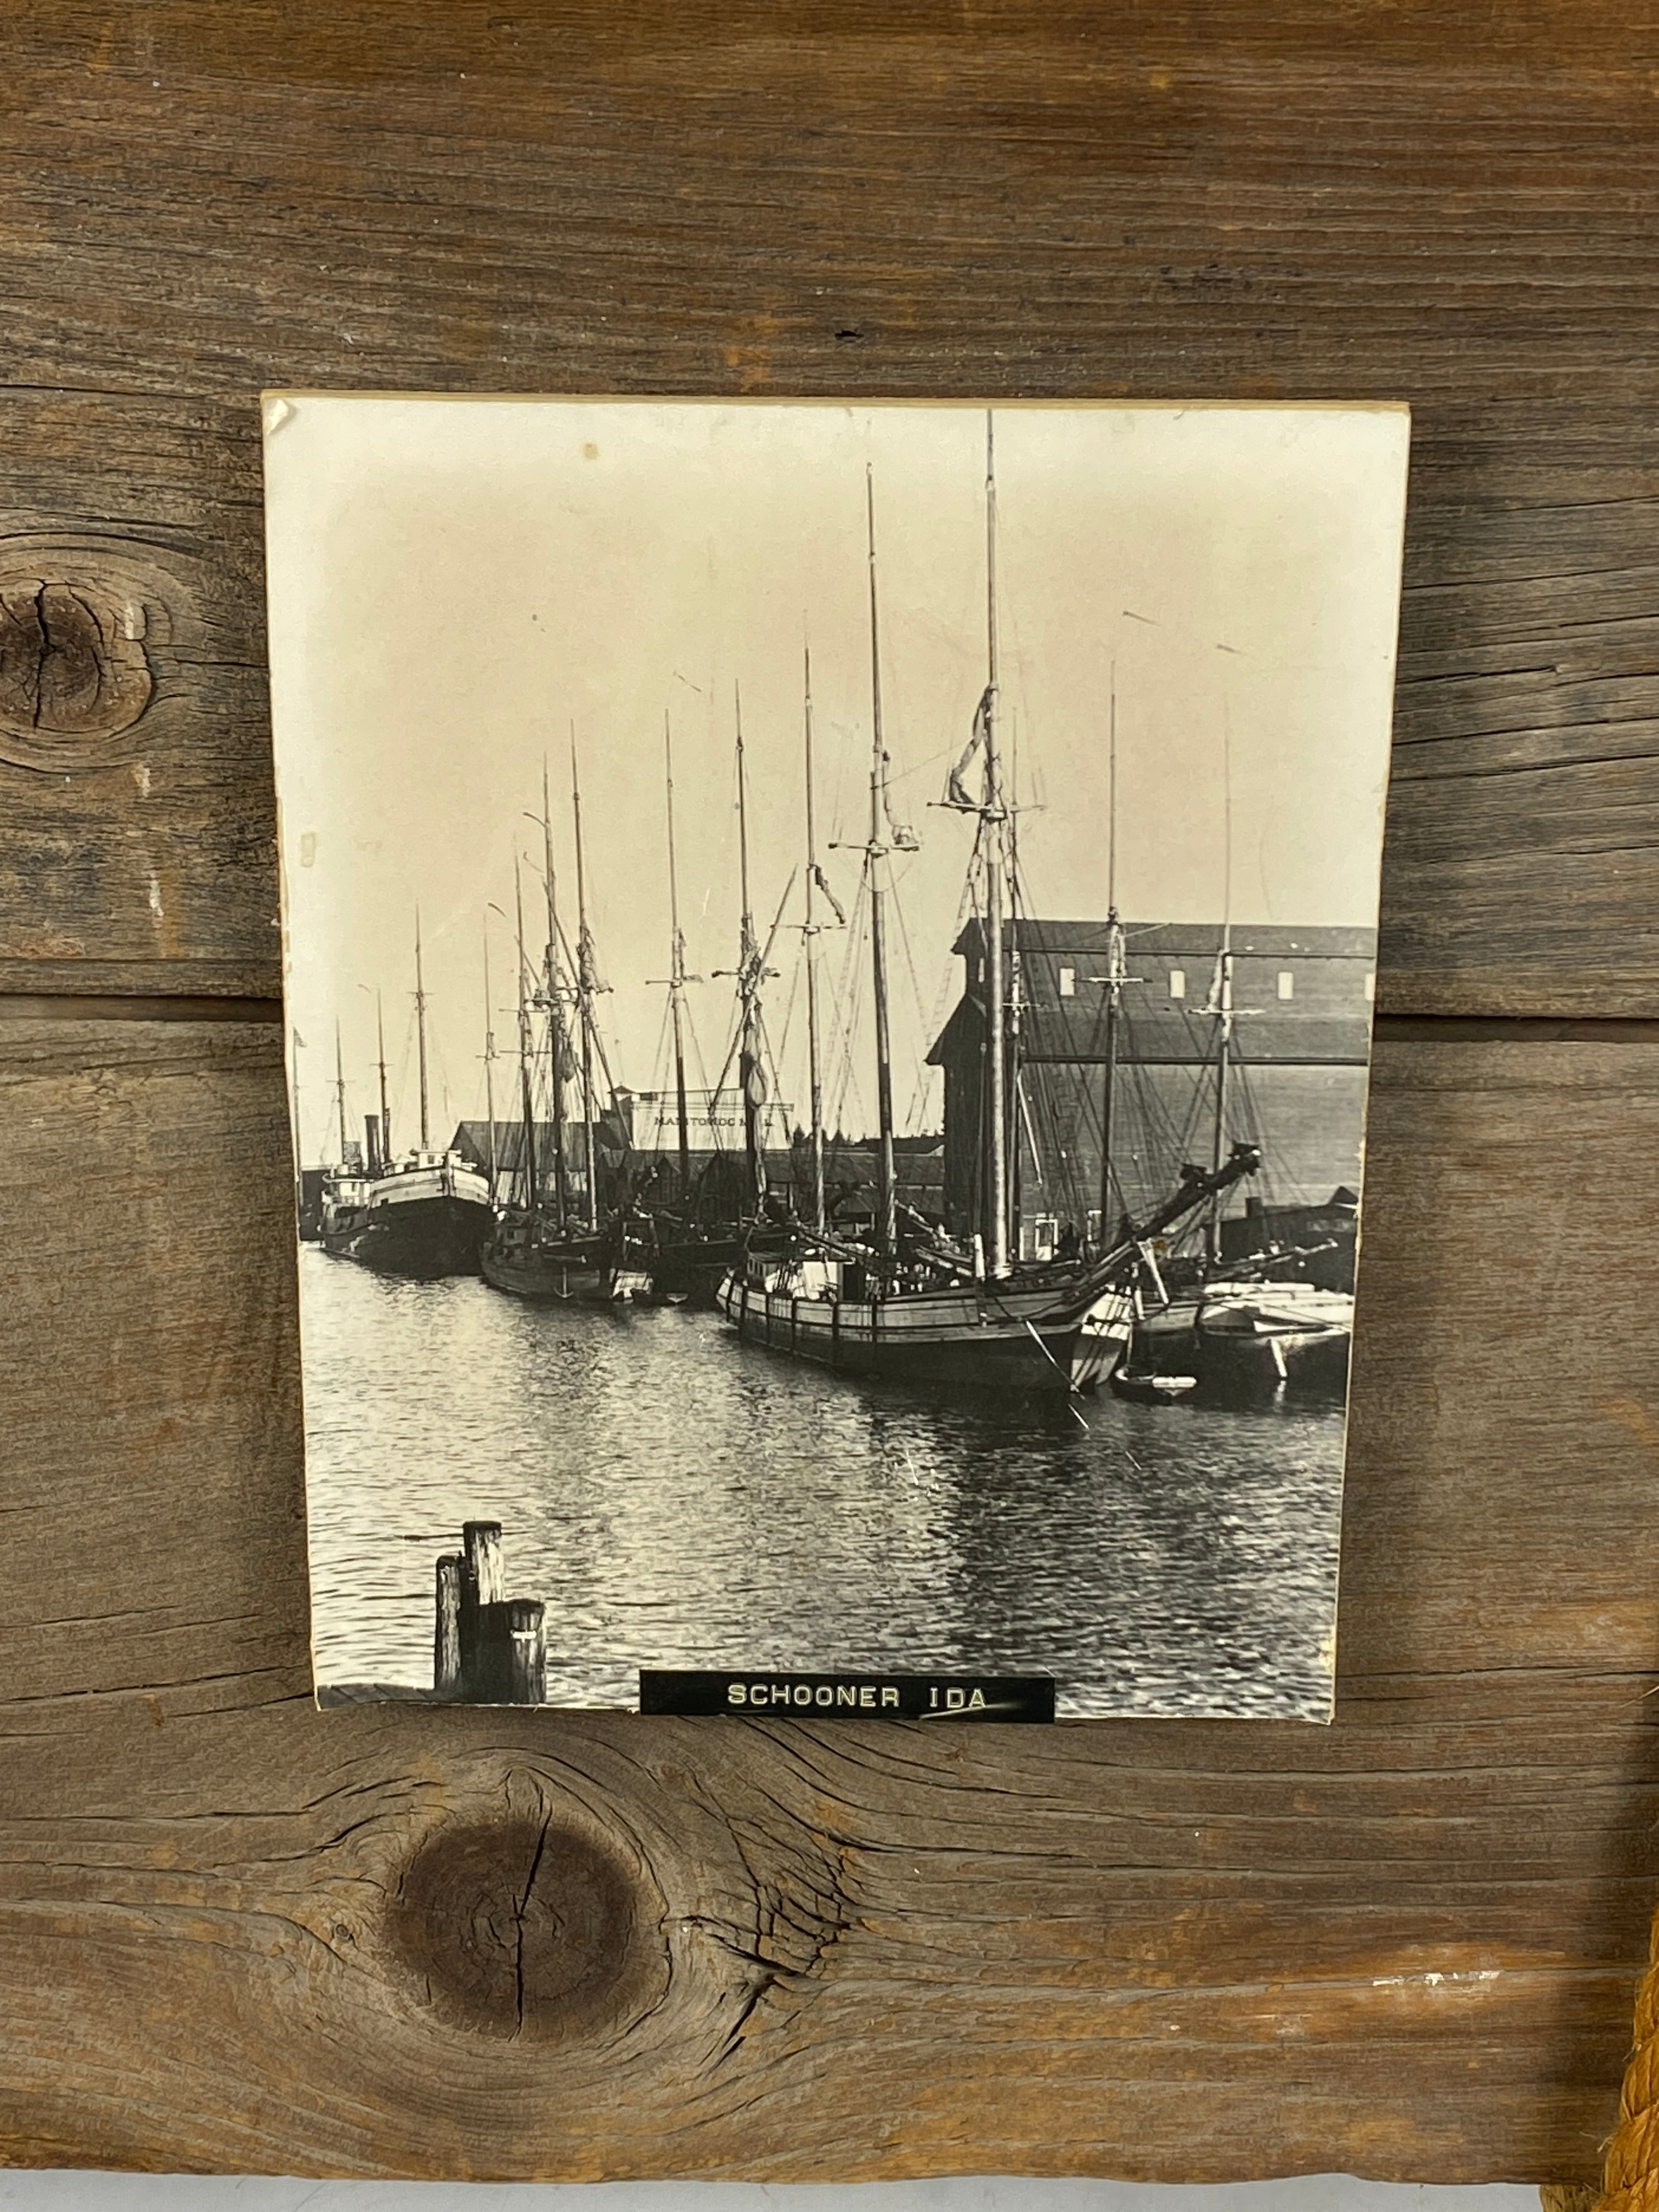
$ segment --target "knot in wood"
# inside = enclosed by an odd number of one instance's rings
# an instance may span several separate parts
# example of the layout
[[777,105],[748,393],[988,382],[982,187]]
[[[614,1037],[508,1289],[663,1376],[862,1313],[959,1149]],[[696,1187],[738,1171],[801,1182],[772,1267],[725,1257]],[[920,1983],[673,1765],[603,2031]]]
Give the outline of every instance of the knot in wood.
[[73,771],[122,759],[127,749],[110,744],[138,721],[151,699],[155,679],[145,647],[145,608],[86,578],[18,577],[0,575],[0,756],[17,765]]
[[511,1814],[505,1819],[450,1823],[422,1843],[408,1865],[391,1904],[392,1939],[440,2012],[454,2025],[501,2037],[563,2041],[621,2031],[659,1999],[667,1977],[667,1955],[649,1877],[596,1838],[556,1820]]

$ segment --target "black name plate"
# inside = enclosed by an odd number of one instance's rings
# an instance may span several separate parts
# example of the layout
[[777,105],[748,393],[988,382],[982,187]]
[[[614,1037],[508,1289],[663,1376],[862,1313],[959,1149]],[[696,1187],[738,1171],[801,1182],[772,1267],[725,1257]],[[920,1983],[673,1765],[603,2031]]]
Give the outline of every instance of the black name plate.
[[752,1669],[708,1671],[641,1670],[638,1710],[645,1715],[813,1718],[886,1718],[1012,1723],[1051,1723],[1055,1718],[1055,1685],[1052,1677],[881,1675]]

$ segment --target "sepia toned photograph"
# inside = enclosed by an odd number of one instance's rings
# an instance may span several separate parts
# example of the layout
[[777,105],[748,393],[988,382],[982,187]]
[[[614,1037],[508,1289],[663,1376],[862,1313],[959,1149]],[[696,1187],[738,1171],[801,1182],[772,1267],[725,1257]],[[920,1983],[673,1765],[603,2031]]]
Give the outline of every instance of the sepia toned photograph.
[[316,1687],[324,1704],[392,1698],[636,1708],[641,1673],[1052,1679],[1057,1714],[1328,1717],[1409,417],[1397,406],[481,400],[289,392],[265,398],[267,546]]

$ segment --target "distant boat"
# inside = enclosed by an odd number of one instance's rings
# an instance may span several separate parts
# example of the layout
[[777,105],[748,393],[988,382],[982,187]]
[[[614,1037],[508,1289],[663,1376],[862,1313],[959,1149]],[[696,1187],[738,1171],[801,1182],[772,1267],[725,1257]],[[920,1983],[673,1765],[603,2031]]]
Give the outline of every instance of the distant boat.
[[[714,1304],[723,1276],[740,1258],[767,1196],[764,1127],[767,1110],[762,989],[773,973],[767,963],[771,945],[761,945],[750,904],[746,771],[740,696],[734,694],[740,919],[737,969],[738,1025],[734,1044],[744,1127],[743,1155],[718,1150],[694,1171],[686,1065],[690,1012],[686,1000],[687,984],[702,980],[689,974],[679,910],[672,720],[664,712],[666,877],[671,915],[667,1014],[672,1048],[676,1148],[672,1164],[663,1156],[619,1226],[619,1242],[611,1280],[611,1295],[648,1304]],[[731,1061],[708,1098],[711,1127]],[[809,992],[813,988],[809,945]]]
[[498,1218],[481,1252],[481,1273],[493,1288],[528,1300],[559,1303],[591,1300],[600,1293],[604,1266],[604,1239],[571,1237],[552,1229],[537,1215],[517,1210]]
[[[389,1158],[390,1120],[386,1100],[383,1024],[380,1030],[380,1116],[372,1124],[374,1152],[363,1174],[342,1171],[324,1187],[320,1241],[326,1251],[382,1272],[425,1279],[478,1273],[482,1245],[493,1219],[489,1182],[457,1152],[436,1153],[429,1146],[424,988],[418,915],[416,933],[416,994],[420,1082],[420,1146],[402,1160]],[[339,1076],[342,1153],[345,1152],[343,1077]]]
[[417,1153],[398,1162],[377,1176],[338,1178],[325,1192],[320,1243],[331,1253],[386,1273],[427,1279],[479,1273],[481,1249],[491,1221],[487,1182],[458,1154]]
[[[481,1254],[481,1272],[490,1287],[526,1300],[556,1303],[589,1302],[604,1297],[610,1237],[600,1224],[593,1100],[593,1027],[591,1000],[598,987],[586,912],[579,794],[575,789],[573,741],[573,790],[577,833],[579,925],[576,957],[568,973],[560,958],[563,939],[556,906],[550,798],[544,767],[543,825],[547,934],[539,974],[532,975],[526,953],[522,887],[516,860],[514,876],[518,963],[518,1057],[523,1128],[518,1189],[497,1211]],[[573,1196],[568,1153],[564,1087],[573,1065],[580,1073],[583,1134],[583,1186],[579,1206]],[[544,1055],[550,1106],[550,1157],[542,1157],[535,1106],[536,1070]],[[533,1016],[544,1014],[544,1047],[537,1045]],[[575,1049],[566,1024],[567,1006],[575,1017]]]
[[[1202,1258],[1185,1267],[1186,1281],[1173,1295],[1149,1246],[1138,1286],[1139,1314],[1128,1353],[1114,1383],[1120,1395],[1165,1404],[1200,1391],[1206,1398],[1256,1398],[1287,1389],[1340,1392],[1346,1385],[1352,1334],[1357,1223],[1353,1194],[1343,1188],[1326,1206],[1250,1206],[1238,1233],[1256,1237],[1255,1248],[1229,1254],[1219,1194],[1207,1210]],[[1206,1012],[1215,1023],[1212,1164],[1219,1166],[1229,1146],[1228,1110],[1237,1018],[1231,922],[1225,917]],[[1103,1103],[1102,1222],[1106,1220],[1112,1181],[1111,1118],[1116,1026],[1126,964],[1114,906],[1108,965],[1106,1082]]]

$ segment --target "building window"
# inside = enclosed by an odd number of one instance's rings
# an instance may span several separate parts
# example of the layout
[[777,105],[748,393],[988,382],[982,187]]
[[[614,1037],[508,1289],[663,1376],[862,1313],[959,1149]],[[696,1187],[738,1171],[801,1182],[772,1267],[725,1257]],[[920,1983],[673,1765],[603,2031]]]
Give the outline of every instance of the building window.
[[1075,995],[1076,970],[1073,968],[1063,966],[1059,969],[1059,994],[1061,998],[1070,998]]
[[1169,972],[1169,995],[1171,1000],[1182,1000],[1187,994],[1187,977],[1184,970],[1176,969]]
[[1368,1003],[1374,1002],[1375,997],[1376,977],[1374,972],[1369,972],[1364,978],[1364,998]]
[[1284,970],[1278,973],[1277,982],[1277,995],[1280,1001],[1290,1001],[1294,996],[1294,971]]

